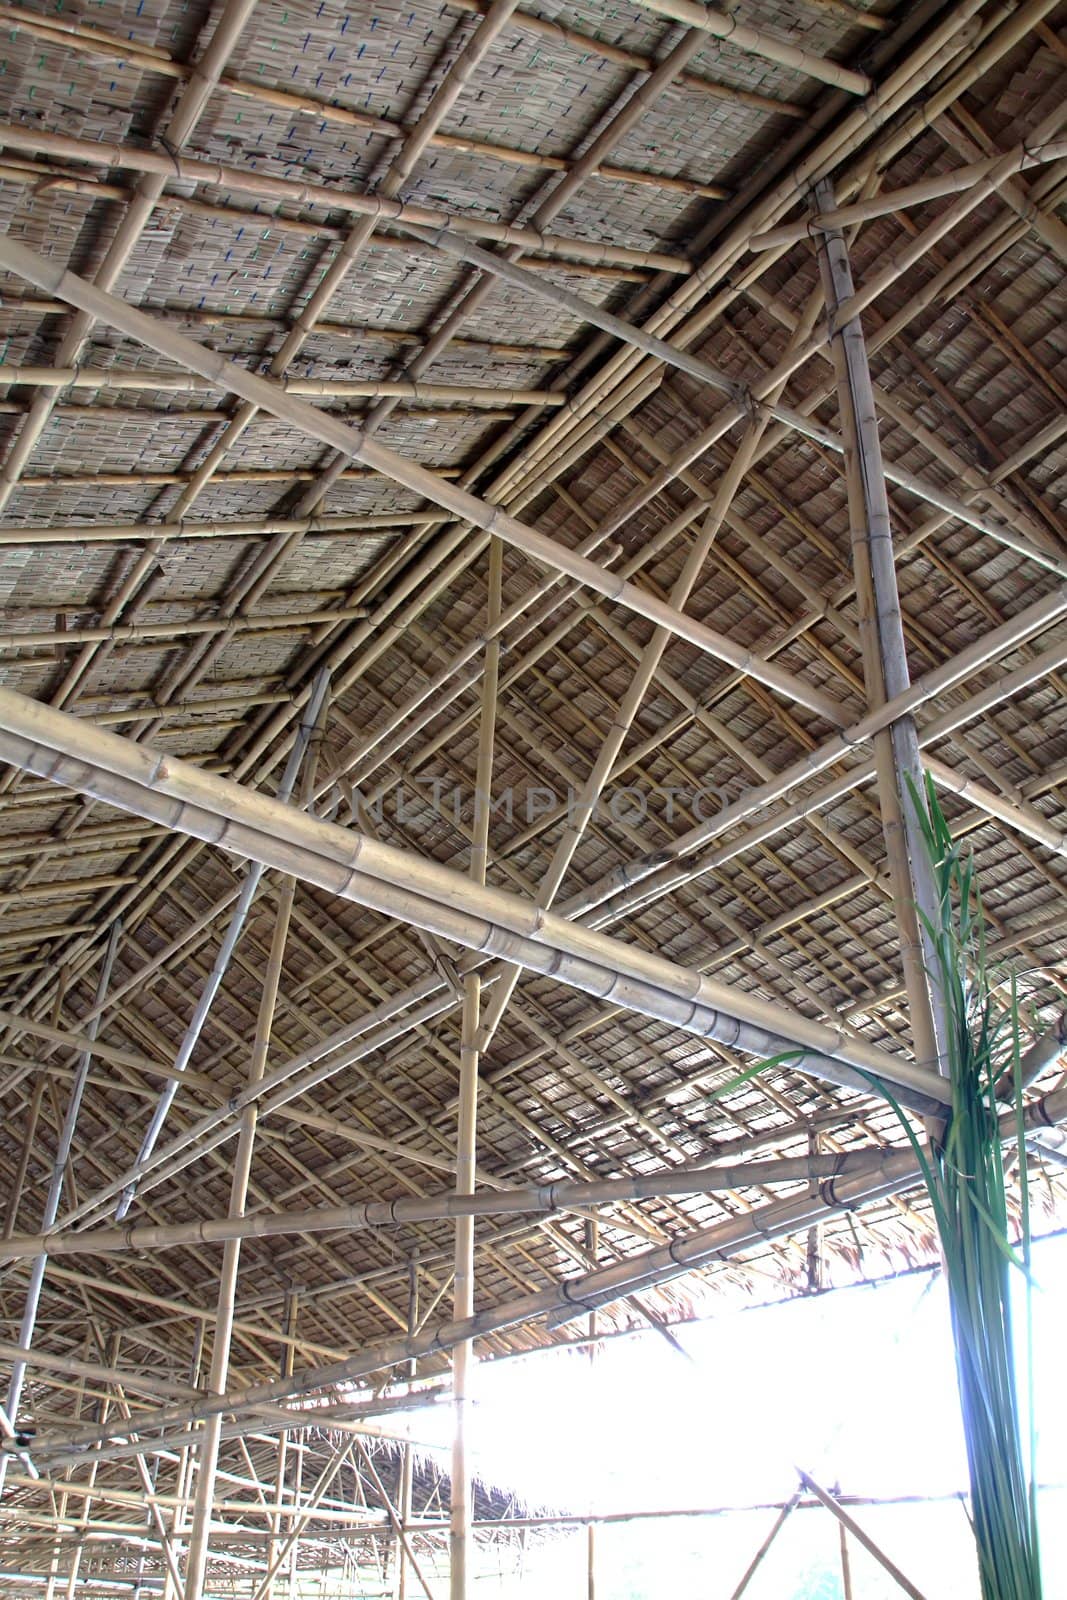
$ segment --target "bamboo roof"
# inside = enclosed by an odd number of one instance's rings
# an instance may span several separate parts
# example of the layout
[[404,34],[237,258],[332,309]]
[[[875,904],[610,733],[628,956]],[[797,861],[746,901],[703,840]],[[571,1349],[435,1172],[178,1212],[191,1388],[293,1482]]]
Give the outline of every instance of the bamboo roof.
[[[682,0],[244,4],[38,2],[0,7],[0,227],[43,265],[0,279],[0,683],[20,696],[272,796],[323,665],[329,668],[326,709],[313,742],[318,816],[467,877],[475,833],[488,612],[498,576],[502,612],[487,860],[489,888],[554,907],[628,946],[909,1065],[917,1058],[882,788],[841,776],[877,745],[816,756],[879,701],[864,682],[869,611],[857,600],[842,418],[818,247],[826,205],[868,207],[840,223],[865,334],[891,518],[899,608],[918,731],[948,820],[973,849],[995,951],[1026,994],[1028,1043],[1058,1027],[1065,1000],[1064,543],[1065,10],[1051,1],[893,4],[882,0],[742,0],[726,13]],[[247,878],[246,858],[29,765],[0,767],[0,1165],[8,1234],[36,1234],[115,921],[121,919],[61,1205],[108,1225]],[[907,1149],[898,1117],[879,1094],[787,1054],[753,1077],[744,1047],[526,967],[481,1058],[476,1157],[479,1188],[652,1178],[670,1167]],[[262,1212],[439,1196],[455,1182],[464,946],[298,874],[266,1059],[270,1071],[373,1013],[384,1025],[344,1066],[258,1122],[246,1205]],[[596,1302],[602,1336],[931,1261],[933,1228],[916,1186],[820,1214],[818,1230],[778,1228],[776,1206],[811,1194],[816,1177],[775,1184],[735,1172],[719,1190],[620,1201],[596,1214],[578,1205],[478,1218],[474,1237],[479,1360],[583,1338],[586,1307],[492,1321],[499,1308],[669,1244],[675,1262]],[[221,1256],[191,1225],[228,1216],[235,1144],[201,1138],[189,1163],[136,1193],[127,1224],[190,1225],[186,1243],[50,1259],[32,1342],[59,1366],[30,1365],[16,1424],[58,1442],[127,1402],[94,1367],[125,1371],[134,1410],[206,1387]],[[408,1328],[412,1277],[422,1306],[450,1307],[455,1220],[441,1217],[244,1240],[229,1375],[231,1389],[382,1349]],[[166,1119],[166,1141],[226,1110],[244,1087],[286,879],[271,861]],[[139,1567],[164,1582],[159,1532],[131,1513],[145,1459],[173,1496],[181,1446],[164,1456],[103,1456],[79,1572],[121,1595]],[[218,1494],[236,1531],[212,1546],[212,1574],[253,1594],[270,1528],[249,1509],[273,1477],[278,1434],[260,1421],[223,1436]],[[75,1560],[72,1522],[14,1460],[0,1515],[4,1592]],[[349,1374],[342,1397],[388,1434],[378,1400],[406,1392],[400,1356]],[[77,305],[63,268],[150,316],[156,345]],[[299,1557],[309,1567],[378,1560],[324,1519],[308,1522]],[[0,1340],[18,1344],[30,1260],[0,1264]],[[330,443],[338,422],[435,476],[401,475]],[[307,1429],[305,1484],[329,1464],[340,1435]],[[1065,1196],[1053,1148],[1037,1203],[1053,1222]],[[192,374],[169,334],[235,364]],[[238,368],[274,384],[276,411],[235,387]],[[1061,1088],[1054,1051],[1028,1091],[1035,1101]],[[419,1360],[419,1381],[447,1378],[448,1343]],[[685,1242],[718,1227],[724,1240],[688,1269]],[[808,757],[812,772],[765,801],[761,788]],[[574,802],[609,752],[592,816]],[[383,1511],[371,1474],[348,1461],[368,1507]],[[474,494],[484,510],[461,521],[450,492]],[[418,987],[445,997],[431,1016],[414,1016]],[[375,1446],[394,1493],[400,1458]]]

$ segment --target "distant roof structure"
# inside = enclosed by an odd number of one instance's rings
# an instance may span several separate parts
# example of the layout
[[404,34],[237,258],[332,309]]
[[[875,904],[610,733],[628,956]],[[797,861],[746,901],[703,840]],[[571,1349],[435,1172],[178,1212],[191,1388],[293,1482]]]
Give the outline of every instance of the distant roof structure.
[[[1065,902],[1067,463],[1065,8],[1051,0],[796,0],[488,3],[40,2],[0,7],[0,834],[1,1356],[10,1370],[0,1563],[4,1592],[38,1593],[51,1572],[120,1596],[140,1584],[199,1600],[205,1571],[257,1598],[298,1512],[265,1518],[262,1495],[290,1495],[296,1439],[305,1491],[340,1453],[378,1522],[405,1488],[403,1456],[367,1441],[474,1336],[480,1360],[637,1327],[882,1273],[933,1259],[935,1239],[886,1081],[918,1118],[942,1108],[937,1002],[922,974],[923,872],[908,783],[926,767],[954,832],[973,849],[995,957],[1016,972],[1026,1001],[1027,1094],[1049,1214],[1061,1207]],[[381,1560],[326,1493],[294,1546],[302,1567],[354,1572]],[[222,1534],[193,1505],[212,1391],[224,1394],[213,1503]],[[456,1181],[475,1194],[472,1322],[464,1258]]]

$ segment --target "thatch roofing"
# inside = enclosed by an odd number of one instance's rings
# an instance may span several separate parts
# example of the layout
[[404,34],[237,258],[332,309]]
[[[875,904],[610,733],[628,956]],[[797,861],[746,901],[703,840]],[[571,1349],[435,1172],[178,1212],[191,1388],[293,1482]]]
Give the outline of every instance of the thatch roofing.
[[[855,284],[886,281],[864,315],[885,461],[953,503],[953,514],[890,482],[899,600],[913,681],[1045,600],[1046,621],[919,708],[920,730],[1013,671],[1018,689],[934,742],[946,815],[973,844],[994,940],[1031,992],[1035,1036],[1063,1007],[1063,687],[1055,647],[1064,567],[1063,161],[1031,148],[1064,97],[1063,17],[1055,5],[743,1],[730,14],[761,51],[715,36],[704,7],[450,4],[256,4],[197,119],[173,138],[222,6],[104,4],[3,6],[0,208],[7,237],[103,286],[195,342],[308,398],[570,549],[616,519],[594,559],[661,600],[670,594],[745,427],[687,451],[726,403],[708,383],[599,332],[552,297],[560,288],[675,343],[750,391],[783,359],[821,281],[810,238],[756,254],[747,235],[805,217],[813,177],[830,176],[842,200],[888,193],[1021,145],[1041,158],[924,242],[955,196],[873,219],[848,235]],[[10,274],[0,303],[0,585],[5,686],[269,793],[320,663],[333,668],[319,772],[406,710],[401,736],[344,773],[324,803],[343,822],[371,820],[383,840],[467,873],[479,731],[481,653],[460,694],[425,687],[484,632],[490,564],[479,530],[262,410],[240,431],[233,393]],[[1,1173],[13,1230],[36,1231],[76,1055],[41,1028],[84,1035],[110,926],[122,917],[111,990],[75,1136],[70,1203],[104,1188],[129,1168],[218,946],[244,866],[138,817],[11,769],[0,787]],[[529,973],[518,985],[482,1066],[477,1168],[495,1185],[640,1175],[725,1154],[745,1159],[901,1145],[899,1123],[880,1099],[784,1062],[718,1096],[746,1062],[726,1046]],[[907,1058],[913,1039],[877,794],[855,787],[766,837],[731,829],[700,876],[638,904],[610,928],[620,939]],[[823,443],[772,422],[686,601],[685,613],[859,718],[867,702],[841,457]],[[655,852],[830,738],[826,717],[673,636],[561,885],[560,904]],[[488,882],[533,901],[567,822],[559,808],[594,768],[654,627],[648,616],[567,582],[504,633],[492,791],[514,802],[491,819]],[[461,1013],[457,1006],[385,1042],[259,1126],[248,1204],[273,1209],[403,1198],[447,1188],[454,1156]],[[317,1365],[391,1337],[406,1324],[409,1263],[416,1255],[424,1304],[448,1285],[455,1225],[439,1222],[248,1241],[243,1252],[230,1380],[254,1384],[277,1372],[286,1295],[297,1291],[296,1364]],[[185,1384],[216,1304],[217,1246],[53,1260],[36,1333],[44,1350]],[[408,925],[300,882],[287,944],[269,1061],[275,1066],[440,969],[441,950]],[[281,881],[268,873],[169,1118],[170,1137],[243,1087]],[[476,1307],[488,1310],[588,1267],[586,1219],[566,1213],[478,1222]],[[682,1319],[728,1296],[805,1286],[812,1266],[805,1241],[785,1237],[610,1303],[601,1328]],[[620,1258],[807,1192],[757,1186],[631,1204],[601,1216],[600,1261]],[[927,1258],[933,1243],[923,1206],[894,1194],[822,1225],[824,1282]],[[225,1217],[230,1199],[231,1144],[137,1197],[131,1223]],[[92,1414],[99,1385],[33,1367],[22,1410],[43,1433]],[[406,230],[428,214],[526,268],[526,284],[501,281]],[[826,340],[788,381],[782,403],[841,429]],[[547,585],[545,569],[508,543],[501,568],[504,610]],[[47,1569],[48,1528],[4,1517],[11,1569]],[[567,1338],[569,1329],[526,1319],[479,1342],[484,1357]],[[14,1342],[25,1299],[24,1267],[0,1279],[3,1338]],[[464,83],[465,59],[488,11],[500,29]],[[101,1482],[136,1491],[132,1462],[115,1460]],[[113,243],[141,203],[145,218],[117,263]],[[352,266],[317,296],[346,238]],[[886,270],[917,237],[926,244],[896,277]],[[408,209],[374,218],[370,196]]]

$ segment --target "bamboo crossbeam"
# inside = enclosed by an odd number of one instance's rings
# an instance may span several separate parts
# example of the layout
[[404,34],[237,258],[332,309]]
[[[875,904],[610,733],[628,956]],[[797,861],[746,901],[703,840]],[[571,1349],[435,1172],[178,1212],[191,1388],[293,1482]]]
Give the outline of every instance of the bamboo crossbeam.
[[[11,24],[69,44],[71,48],[133,64],[175,79],[188,76],[190,69],[159,47],[140,42],[132,46],[130,39],[55,16],[37,17],[7,3],[4,8]],[[392,138],[402,137],[406,129],[388,118],[355,111],[315,97],[296,94],[222,74],[218,87],[239,96],[295,112],[304,111],[327,120],[333,118]],[[544,17],[518,9],[511,20],[517,29],[566,44],[582,55],[592,55],[639,72],[650,72],[656,64],[647,56]],[[775,114],[801,119],[805,110],[799,105],[688,73],[683,80],[692,90]],[[484,15],[489,9],[490,0],[454,0],[453,9]],[[854,13],[859,25],[881,28],[885,21],[868,13]]]
[[[300,378],[285,378],[283,391],[305,397],[395,398],[429,405],[454,402],[490,408],[517,406],[559,406],[566,403],[566,393],[540,389],[503,389],[470,385],[369,380]],[[140,369],[27,366],[0,363],[0,383],[48,389],[139,390],[166,392],[212,392],[211,382],[190,373],[153,373]]]
[[416,528],[428,526],[439,521],[438,513],[406,512],[344,515],[336,514],[299,518],[233,519],[197,522],[185,519],[177,521],[118,523],[72,523],[60,525],[24,525],[0,527],[0,546],[65,544],[132,543],[149,540],[266,538],[274,534],[300,533],[312,538],[339,537],[383,534],[399,528]]
[[214,379],[253,405],[294,424],[339,452],[387,475],[455,515],[520,548],[534,558],[591,587],[741,670],[750,670],[769,686],[800,702],[838,726],[845,718],[837,703],[778,666],[757,662],[749,651],[632,584],[623,582],[587,558],[582,557],[523,523],[384,446],[363,431],[348,426],[282,390],[276,382],[259,377],[177,333],[9,239],[0,240],[0,265],[109,323],[205,377]]
[[[502,891],[472,885],[456,873],[336,825],[312,819],[261,794],[148,750],[7,690],[0,690],[0,749],[7,760],[185,832],[203,837],[361,903],[391,912],[437,936],[551,974],[559,980],[606,997],[615,991],[623,1003],[689,1031],[724,1034],[727,1042],[762,1055],[777,1054],[781,1040],[840,1061],[942,1099],[945,1089],[931,1074],[867,1044],[811,1023],[797,1014],[741,994],[612,939],[582,929]],[[865,718],[862,726],[895,713],[893,704]]]
[[[639,1288],[663,1283],[701,1266],[723,1261],[800,1231],[838,1211],[850,1211],[866,1203],[906,1189],[920,1180],[920,1166],[911,1149],[893,1153],[877,1176],[863,1175],[822,1186],[819,1193],[764,1205],[751,1212],[694,1231],[688,1235],[563,1282],[561,1287],[527,1295],[489,1308],[458,1324],[453,1322],[426,1327],[419,1335],[385,1339],[338,1362],[305,1370],[287,1378],[231,1390],[226,1396],[204,1398],[190,1404],[161,1407],[138,1416],[141,1434],[202,1420],[217,1411],[233,1412],[332,1387],[414,1358],[445,1353],[463,1339],[480,1337],[528,1321],[545,1321],[550,1328],[562,1325]],[[41,1436],[34,1444],[39,1461],[73,1455],[123,1431],[121,1423],[75,1427]],[[1051,1126],[1067,1117],[1067,1089],[1059,1089],[1025,1107],[1026,1127]],[[1004,1137],[1014,1136],[1014,1113],[1007,1113]]]
[[613,1206],[623,1202],[690,1194],[707,1194],[752,1186],[819,1181],[876,1169],[884,1161],[885,1151],[861,1152],[844,1155],[814,1155],[752,1162],[669,1169],[645,1177],[537,1184],[494,1192],[449,1192],[423,1197],[275,1213],[259,1211],[247,1215],[171,1224],[136,1224],[123,1227],[32,1235],[14,1234],[0,1241],[0,1261],[32,1258],[46,1248],[50,1256],[91,1255],[125,1251],[164,1250],[189,1245],[337,1230],[353,1232],[465,1217],[507,1216],[529,1212],[550,1214],[589,1206]]
[[1008,182],[1012,174],[1057,161],[1067,155],[1067,138],[1058,138],[1036,145],[1022,142],[1003,155],[998,154],[919,181],[897,190],[885,191],[874,197],[842,206],[827,207],[803,221],[784,225],[752,236],[748,248],[754,252],[777,249],[810,236],[813,231],[840,229],[924,204],[931,200],[969,189],[996,170],[998,187]]
[[[148,302],[142,308],[161,318],[188,325],[235,330],[245,328],[275,331],[289,329],[289,320],[267,311],[257,312],[216,309]],[[318,336],[330,337],[345,345],[354,340],[398,346],[416,345],[421,341],[418,331],[383,324],[346,322],[325,318],[316,322],[315,331]],[[567,358],[569,353],[565,345],[508,343],[456,334],[452,342],[458,348],[473,351],[485,356],[524,361],[558,362]],[[0,308],[0,320],[52,315],[65,309],[62,301],[32,297],[5,296]]]
[[188,182],[237,191],[263,198],[371,218],[380,224],[409,224],[426,228],[453,227],[457,233],[499,244],[518,245],[543,255],[607,266],[637,267],[686,275],[692,268],[686,257],[542,233],[536,229],[455,215],[428,207],[306,181],[276,177],[258,171],[192,157],[75,138],[0,122],[0,147],[137,172],[168,181]]
[[735,49],[762,57],[859,96],[867,95],[873,86],[867,76],[787,42],[775,35],[740,21],[736,16],[695,0],[641,0],[641,4],[647,9],[704,32],[727,43]]
[[261,613],[231,621],[189,618],[155,623],[117,624],[42,630],[11,630],[0,633],[0,650],[18,650],[33,647],[63,647],[95,642],[136,643],[158,639],[177,641],[183,637],[212,636],[231,631],[265,633],[365,618],[369,614],[365,606],[332,609],[328,608],[280,613]]

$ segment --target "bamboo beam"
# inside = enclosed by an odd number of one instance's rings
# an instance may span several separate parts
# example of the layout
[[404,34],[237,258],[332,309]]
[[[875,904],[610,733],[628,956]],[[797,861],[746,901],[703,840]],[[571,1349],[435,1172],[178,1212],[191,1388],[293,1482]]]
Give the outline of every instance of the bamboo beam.
[[[837,329],[832,344],[838,387],[839,409],[846,446],[845,461],[854,574],[864,646],[864,673],[868,706],[877,706],[906,693],[911,685],[896,576],[892,531],[870,372],[862,327],[858,316],[841,323],[841,308],[855,299],[847,247],[840,229],[827,229],[819,239],[819,264],[830,314]],[[935,925],[937,894],[915,807],[926,807],[915,717],[908,713],[888,724],[874,742],[879,801],[894,894],[916,1060],[935,1065],[943,1062],[947,1033],[943,1005],[934,986],[935,954],[926,930]],[[833,188],[825,182],[815,189],[815,206],[824,213],[833,207]]]
[[686,1194],[712,1194],[749,1186],[814,1182],[877,1169],[885,1152],[857,1151],[852,1153],[778,1158],[766,1161],[667,1168],[646,1176],[526,1185],[494,1192],[463,1190],[385,1201],[367,1201],[332,1207],[285,1212],[263,1211],[184,1223],[135,1225],[115,1228],[44,1232],[35,1235],[15,1234],[0,1241],[0,1261],[33,1258],[46,1247],[51,1257],[131,1251],[147,1251],[332,1230],[353,1232],[456,1218],[564,1211]]
[[[566,404],[565,392],[540,389],[508,389],[474,385],[350,379],[320,379],[305,377],[285,379],[285,392],[305,397],[340,398],[394,398],[426,405],[459,403],[492,409],[523,405],[553,407]],[[165,393],[214,393],[211,382],[194,374],[153,372],[143,370],[84,366],[51,367],[0,363],[0,383],[32,388],[149,391]]]
[[[184,146],[192,134],[255,6],[255,0],[227,0],[201,58],[189,68],[189,77],[166,124],[167,145],[176,152]],[[107,291],[116,285],[164,190],[166,175],[145,173],[137,185],[122,220],[97,271],[96,282]],[[56,396],[46,392],[34,404],[0,469],[0,512],[5,508],[48,422]],[[93,325],[93,317],[83,312],[72,319],[56,352],[57,365],[76,362]]]
[[350,427],[281,390],[278,384],[252,373],[189,340],[7,238],[0,241],[0,265],[100,317],[190,369],[217,380],[249,402],[287,420],[347,456],[359,459],[458,516],[524,550],[527,554],[628,607],[689,642],[744,670],[750,668],[769,686],[804,704],[839,725],[843,714],[835,702],[779,667],[754,662],[750,654],[716,631],[697,622],[526,525],[383,446],[364,432]]
[[1057,137],[1036,145],[1024,141],[1003,154],[997,154],[922,180],[897,190],[885,191],[874,197],[842,206],[828,205],[803,221],[785,225],[751,236],[748,249],[757,252],[776,249],[809,237],[812,231],[834,231],[924,204],[931,200],[970,189],[996,171],[995,189],[1001,187],[1013,176],[1007,162],[1016,161],[1015,171],[1023,171],[1035,166],[1052,163],[1067,155],[1067,139]]
[[536,229],[455,215],[432,208],[314,182],[274,177],[252,169],[131,146],[101,143],[35,130],[31,137],[18,125],[0,121],[0,146],[142,173],[154,180],[175,181],[237,190],[257,197],[369,218],[378,224],[454,228],[456,233],[500,244],[519,245],[540,254],[604,266],[633,266],[685,275],[693,269],[685,257],[541,233]]
[[[918,1162],[911,1149],[893,1153],[877,1176],[863,1175],[822,1185],[819,1196],[809,1194],[763,1206],[612,1264],[564,1281],[563,1285],[491,1307],[462,1322],[424,1328],[413,1340],[406,1335],[382,1341],[331,1365],[308,1369],[288,1379],[247,1386],[224,1395],[145,1412],[137,1419],[142,1434],[204,1418],[216,1411],[233,1412],[330,1387],[410,1359],[445,1352],[467,1337],[477,1337],[530,1320],[545,1320],[552,1329],[641,1288],[661,1283],[701,1266],[724,1260],[803,1230],[837,1210],[848,1210],[910,1187],[922,1178]],[[41,1436],[34,1442],[38,1461],[52,1453],[86,1449],[122,1430],[119,1424],[100,1427],[81,1427]],[[1026,1106],[1024,1120],[1028,1129],[1052,1125],[1067,1117],[1067,1089],[1059,1089]],[[1005,1137],[1014,1137],[1015,1115],[1008,1112],[1003,1125]]]
[[[724,1028],[730,1044],[773,1055],[781,1038],[941,1098],[944,1092],[934,1076],[868,1045],[832,1033],[790,1011],[730,991],[664,961],[580,928],[502,891],[470,885],[457,874],[330,823],[318,822],[259,794],[168,757],[165,763],[141,746],[6,690],[0,690],[0,754],[13,763],[99,796],[179,830],[225,842],[226,846],[371,906],[390,911],[440,937],[544,971],[581,989],[606,994],[618,986],[622,1002],[691,1031],[716,1033],[724,1027],[718,1005],[729,1006],[733,1021]],[[864,735],[873,719],[892,718],[899,708],[892,702],[859,725]],[[73,757],[82,749],[88,761]]]
[[698,29],[729,44],[733,48],[774,62],[856,95],[866,96],[873,87],[871,80],[865,75],[791,44],[768,32],[739,21],[736,16],[695,0],[640,0],[645,9]]
[[[208,1421],[198,1454],[196,1493],[189,1539],[184,1600],[200,1600],[207,1574],[210,1529],[222,1428],[221,1414]],[[248,1071],[248,1087],[254,1088],[264,1077],[275,1010],[277,1005],[295,890],[295,880],[286,876],[280,890],[266,976],[263,985]],[[228,1379],[241,1250],[239,1238],[232,1239],[224,1251],[220,1270],[209,1388],[214,1393],[224,1393]],[[321,673],[279,788],[279,797],[287,797],[294,789],[301,764],[306,762],[300,804],[308,805],[313,788],[316,751],[313,742],[324,718],[327,704],[328,675]],[[254,1100],[242,1110],[231,1183],[229,1217],[244,1220],[257,1128],[257,1107]],[[142,1149],[138,1161],[151,1152]]]
[[266,537],[273,534],[301,533],[313,538],[352,537],[363,534],[378,535],[400,528],[420,528],[439,521],[437,513],[399,511],[367,514],[338,514],[299,518],[255,518],[196,522],[183,519],[179,521],[118,523],[72,523],[57,525],[25,525],[0,527],[0,546],[22,545],[133,543],[158,538],[168,542],[183,539],[240,539]]

